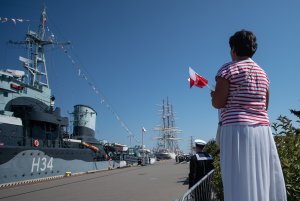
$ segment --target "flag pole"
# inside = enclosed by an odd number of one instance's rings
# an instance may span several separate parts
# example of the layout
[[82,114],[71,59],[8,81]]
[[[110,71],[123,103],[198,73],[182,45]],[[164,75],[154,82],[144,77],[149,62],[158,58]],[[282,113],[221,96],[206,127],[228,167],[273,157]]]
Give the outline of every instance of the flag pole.
[[133,135],[129,134],[131,135],[128,135],[130,142],[130,146],[131,148],[132,140]]
[[144,134],[147,130],[143,127],[142,128],[142,165],[145,165],[145,159],[144,148],[144,144],[143,140],[145,140],[143,138]]
[[142,127],[142,162],[141,166],[144,162],[144,150],[143,139],[144,131],[144,127]]
[[209,88],[209,90],[214,91],[216,90],[212,89],[212,88],[209,84],[205,85]]
[[142,128],[142,150],[143,148],[143,140],[144,130]]

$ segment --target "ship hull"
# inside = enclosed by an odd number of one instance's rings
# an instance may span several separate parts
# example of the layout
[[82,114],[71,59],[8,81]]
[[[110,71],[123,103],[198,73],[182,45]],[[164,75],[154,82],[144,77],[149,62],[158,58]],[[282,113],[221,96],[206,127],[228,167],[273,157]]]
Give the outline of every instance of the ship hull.
[[72,174],[85,173],[93,171],[107,170],[126,165],[123,161],[97,161],[93,160],[91,151],[82,149],[45,149],[26,148],[6,147],[0,147],[0,185],[13,182],[17,182],[29,180],[35,180],[45,178],[63,176],[68,172]]
[[163,159],[161,160],[168,159],[175,159],[176,156],[175,153],[171,152],[159,152],[155,153],[155,154],[158,159]]

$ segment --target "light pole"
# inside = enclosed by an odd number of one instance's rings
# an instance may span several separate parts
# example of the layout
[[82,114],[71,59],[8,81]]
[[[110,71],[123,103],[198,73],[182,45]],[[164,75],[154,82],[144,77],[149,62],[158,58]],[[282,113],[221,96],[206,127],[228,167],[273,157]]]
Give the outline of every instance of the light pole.
[[142,128],[142,161],[143,159],[142,163],[143,165],[145,160],[144,157],[144,149],[143,140],[144,132],[148,131],[143,127]]

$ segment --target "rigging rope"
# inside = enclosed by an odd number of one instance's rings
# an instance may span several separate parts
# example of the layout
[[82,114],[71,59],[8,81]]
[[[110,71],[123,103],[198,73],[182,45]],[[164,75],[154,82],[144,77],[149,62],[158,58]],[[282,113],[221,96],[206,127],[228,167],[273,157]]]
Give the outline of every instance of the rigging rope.
[[100,103],[106,106],[106,107],[114,116],[121,125],[122,128],[125,129],[128,134],[128,137],[133,137],[138,144],[139,142],[139,141],[128,127],[125,122],[124,122],[113,108],[109,103],[101,91],[93,84],[88,77],[88,73],[85,71],[83,71],[83,69],[80,64],[77,63],[70,54],[65,45],[64,46],[62,43],[61,48],[67,57],[71,62],[73,66],[76,70],[78,73],[78,77],[84,79],[88,84],[94,92],[99,98],[100,99]]

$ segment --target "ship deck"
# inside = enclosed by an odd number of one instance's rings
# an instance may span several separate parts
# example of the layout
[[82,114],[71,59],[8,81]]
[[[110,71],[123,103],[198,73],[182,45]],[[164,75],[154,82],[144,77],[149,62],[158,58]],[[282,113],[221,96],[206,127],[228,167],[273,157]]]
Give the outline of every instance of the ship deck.
[[66,177],[59,179],[27,184],[0,189],[0,200],[23,201],[47,200],[66,201],[77,201],[87,200],[91,201],[95,200],[108,201],[141,201],[172,201],[181,197],[188,188],[186,180],[189,172],[189,167],[187,163],[183,164],[175,164],[175,160],[167,160],[165,161],[160,161],[153,165],[145,166],[130,167],[87,174],[75,176]]

